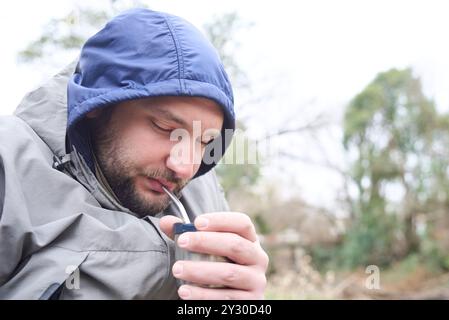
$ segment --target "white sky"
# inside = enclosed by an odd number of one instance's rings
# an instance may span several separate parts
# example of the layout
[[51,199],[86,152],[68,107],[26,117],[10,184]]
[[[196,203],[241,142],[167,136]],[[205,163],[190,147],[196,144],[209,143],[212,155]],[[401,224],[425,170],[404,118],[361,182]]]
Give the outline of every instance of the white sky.
[[[270,101],[253,106],[262,110],[253,119],[254,133],[281,124],[286,114],[306,119],[322,110],[337,123],[340,119],[344,105],[379,73],[393,67],[401,68],[411,66],[423,80],[425,92],[435,100],[440,110],[449,111],[449,1],[426,0],[418,1],[409,0],[371,1],[354,0],[274,1],[249,1],[163,0],[147,2],[155,9],[169,12],[183,17],[200,27],[215,14],[236,10],[244,21],[254,22],[254,26],[239,37],[241,45],[237,59],[250,78],[254,97],[270,95]],[[41,34],[42,28],[49,19],[63,16],[71,10],[75,1],[64,0],[16,1],[3,3],[0,13],[0,38],[2,42],[0,57],[2,102],[0,106],[0,115],[11,113],[24,94],[44,80],[39,71],[16,63],[16,53]],[[304,196],[314,204],[331,203],[340,180],[327,171],[296,163],[295,168],[300,178],[294,177]],[[338,146],[339,131],[334,129],[329,136],[324,137],[326,153],[340,163],[341,155]],[[299,152],[307,150],[307,155],[320,158],[319,151],[309,142],[297,140],[296,146]],[[245,99],[236,92],[236,102]],[[302,106],[311,101],[306,108]]]

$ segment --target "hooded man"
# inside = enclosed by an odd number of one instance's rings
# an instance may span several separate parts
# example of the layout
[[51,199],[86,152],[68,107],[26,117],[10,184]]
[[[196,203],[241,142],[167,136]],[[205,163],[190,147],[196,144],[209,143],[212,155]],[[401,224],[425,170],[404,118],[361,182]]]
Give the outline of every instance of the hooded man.
[[[0,117],[0,297],[6,299],[219,299],[252,299],[263,298],[268,260],[258,241],[254,226],[248,216],[242,213],[230,212],[213,170],[230,141],[227,134],[235,128],[232,88],[216,51],[198,30],[180,17],[144,9],[133,9],[125,12],[111,20],[105,27],[84,44],[78,63],[69,66],[46,84],[25,97],[12,116]],[[174,261],[173,224],[181,220],[173,216],[176,211],[163,187],[178,195],[192,218],[199,232],[186,232],[178,238],[178,246],[190,251],[226,257],[228,262]],[[175,277],[190,283],[177,287]]]

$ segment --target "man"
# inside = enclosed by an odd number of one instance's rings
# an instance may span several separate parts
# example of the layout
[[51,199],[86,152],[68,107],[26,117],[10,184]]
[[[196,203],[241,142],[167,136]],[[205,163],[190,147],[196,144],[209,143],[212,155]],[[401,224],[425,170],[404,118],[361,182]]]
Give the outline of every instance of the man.
[[[143,9],[133,9],[116,17],[85,43],[76,66],[71,65],[40,88],[27,95],[12,116],[0,117],[0,297],[10,299],[172,299],[255,299],[262,298],[266,282],[267,255],[259,245],[253,224],[245,214],[230,212],[212,169],[228,145],[224,131],[234,129],[233,99],[231,86],[215,50],[192,25],[175,16]],[[227,257],[231,262],[174,261],[173,224],[180,221],[163,190],[163,186],[179,195],[192,217],[199,232],[188,232],[179,237],[178,245],[188,250]],[[176,288],[175,278],[193,283]]]

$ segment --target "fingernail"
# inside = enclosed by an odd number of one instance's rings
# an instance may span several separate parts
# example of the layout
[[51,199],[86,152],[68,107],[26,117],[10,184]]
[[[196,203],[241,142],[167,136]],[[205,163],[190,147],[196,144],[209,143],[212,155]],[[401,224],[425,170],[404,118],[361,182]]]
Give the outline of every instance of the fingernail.
[[208,219],[202,217],[198,217],[195,221],[195,224],[198,228],[203,229],[207,227],[209,222]]
[[177,242],[180,247],[186,247],[188,245],[189,241],[189,236],[185,234],[181,234],[179,237]]
[[179,263],[179,262],[174,265],[172,270],[174,275],[177,276],[181,275],[183,271],[183,267],[182,263]]
[[189,298],[191,293],[190,290],[184,287],[180,287],[178,291],[179,296],[183,299],[185,299]]

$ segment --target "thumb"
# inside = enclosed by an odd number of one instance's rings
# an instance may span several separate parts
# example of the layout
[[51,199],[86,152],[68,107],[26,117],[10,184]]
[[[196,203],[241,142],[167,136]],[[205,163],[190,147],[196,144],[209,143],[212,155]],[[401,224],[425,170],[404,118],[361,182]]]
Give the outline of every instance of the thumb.
[[179,218],[174,216],[168,215],[166,215],[161,218],[159,222],[159,225],[161,229],[166,235],[172,239],[173,239],[173,225],[176,223],[181,222],[183,221]]

